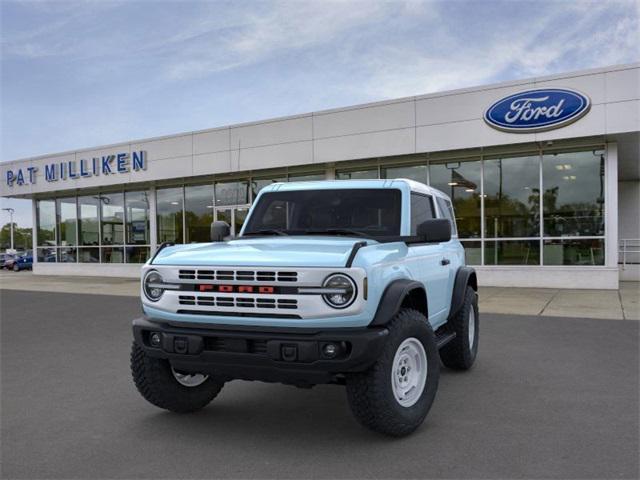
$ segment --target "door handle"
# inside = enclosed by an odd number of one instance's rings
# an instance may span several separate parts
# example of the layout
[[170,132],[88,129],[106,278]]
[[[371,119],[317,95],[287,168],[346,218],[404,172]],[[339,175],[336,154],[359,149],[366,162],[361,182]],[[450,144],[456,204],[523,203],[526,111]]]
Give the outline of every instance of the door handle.
[[445,266],[450,264],[450,260],[446,258],[445,258],[441,260],[441,265]]

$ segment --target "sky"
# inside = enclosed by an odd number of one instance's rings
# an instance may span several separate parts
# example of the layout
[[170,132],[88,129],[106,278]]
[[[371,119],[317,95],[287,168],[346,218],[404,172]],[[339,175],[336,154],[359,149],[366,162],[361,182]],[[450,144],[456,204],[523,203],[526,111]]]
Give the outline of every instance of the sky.
[[[384,1],[134,1],[0,1],[1,30],[0,95],[0,161],[226,125],[355,104],[640,60],[640,0],[614,1]],[[19,225],[31,226],[30,202],[2,199],[2,208],[14,207]],[[0,210],[0,226],[8,221],[8,213]]]

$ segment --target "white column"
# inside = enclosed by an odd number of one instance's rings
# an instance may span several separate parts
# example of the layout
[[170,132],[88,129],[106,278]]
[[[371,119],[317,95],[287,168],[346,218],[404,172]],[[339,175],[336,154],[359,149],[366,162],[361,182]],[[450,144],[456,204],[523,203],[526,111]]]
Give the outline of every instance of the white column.
[[608,267],[618,267],[618,152],[617,143],[607,143],[605,155],[605,232],[606,236],[605,243],[605,265]]
[[152,186],[149,189],[149,205],[150,227],[150,237],[151,255],[153,256],[157,248],[157,219],[156,196],[156,188]]
[[33,262],[34,264],[38,263],[37,260],[37,201],[34,199],[32,199],[32,250]]
[[335,170],[336,172],[335,164],[331,163],[327,164],[326,171],[325,169],[326,180],[335,180]]

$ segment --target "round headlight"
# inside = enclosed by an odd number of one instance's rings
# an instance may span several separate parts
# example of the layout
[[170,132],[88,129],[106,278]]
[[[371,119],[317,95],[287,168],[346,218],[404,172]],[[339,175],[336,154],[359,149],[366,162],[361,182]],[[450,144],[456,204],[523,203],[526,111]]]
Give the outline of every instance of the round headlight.
[[341,309],[350,306],[356,298],[356,286],[352,279],[346,275],[342,274],[332,274],[324,281],[323,288],[327,291],[323,295],[325,302],[334,308]]
[[148,272],[144,279],[143,288],[146,297],[150,300],[154,302],[160,299],[164,292],[163,288],[161,286],[163,279],[161,275],[157,271],[153,270]]

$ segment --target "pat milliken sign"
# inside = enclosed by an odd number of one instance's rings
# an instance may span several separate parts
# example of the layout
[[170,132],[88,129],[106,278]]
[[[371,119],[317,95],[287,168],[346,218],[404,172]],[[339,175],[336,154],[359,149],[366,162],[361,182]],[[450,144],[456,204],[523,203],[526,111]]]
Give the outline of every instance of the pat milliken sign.
[[503,131],[515,133],[528,133],[544,131],[563,127],[579,119],[589,112],[591,104],[588,96],[575,90],[569,89],[551,88],[553,89],[534,89],[521,92],[502,98],[489,107],[484,114],[484,120],[491,127]]
[[141,150],[130,153],[117,153],[90,158],[45,164],[42,169],[35,166],[6,170],[4,177],[6,182],[9,187],[33,184],[37,183],[38,178],[41,177],[48,182],[71,179],[81,179],[89,177],[115,175],[146,170],[147,164],[147,157],[146,152]]

